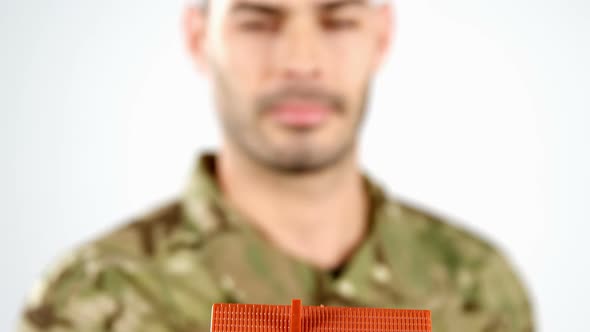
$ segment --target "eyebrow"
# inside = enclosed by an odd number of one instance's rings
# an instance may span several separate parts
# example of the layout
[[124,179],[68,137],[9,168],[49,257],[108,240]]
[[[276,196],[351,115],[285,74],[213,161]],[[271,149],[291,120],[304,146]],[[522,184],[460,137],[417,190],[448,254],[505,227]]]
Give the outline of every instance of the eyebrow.
[[336,1],[331,1],[324,3],[323,3],[318,6],[321,11],[333,11],[340,8],[348,6],[365,6],[368,4],[367,0],[334,0]]
[[[268,15],[276,16],[285,15],[286,9],[281,6],[274,5],[254,2],[255,1],[240,1],[233,6],[231,10],[233,13],[245,11],[246,12],[255,12]],[[317,5],[317,9],[323,12],[332,11],[349,6],[366,6],[369,2],[366,0],[335,0],[329,1]]]
[[285,10],[279,6],[260,3],[253,2],[249,1],[240,1],[232,7],[231,12],[235,13],[244,11],[245,12],[255,12],[268,15],[277,16],[283,15]]

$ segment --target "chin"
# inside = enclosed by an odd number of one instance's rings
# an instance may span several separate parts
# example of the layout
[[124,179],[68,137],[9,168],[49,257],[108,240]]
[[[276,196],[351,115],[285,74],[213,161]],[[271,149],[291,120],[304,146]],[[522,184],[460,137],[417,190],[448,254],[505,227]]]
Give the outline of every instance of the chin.
[[265,164],[273,169],[286,173],[294,174],[313,173],[324,170],[333,166],[344,160],[350,151],[348,147],[340,147],[340,149],[322,149],[317,146],[303,148],[299,147],[295,148],[290,148],[276,149],[274,153],[265,153]]

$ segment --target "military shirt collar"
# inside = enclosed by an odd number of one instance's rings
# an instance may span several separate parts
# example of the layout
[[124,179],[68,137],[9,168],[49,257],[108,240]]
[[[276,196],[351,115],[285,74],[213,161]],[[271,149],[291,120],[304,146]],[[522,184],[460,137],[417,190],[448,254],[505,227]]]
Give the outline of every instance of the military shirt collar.
[[[235,225],[241,219],[239,215],[224,198],[218,183],[216,173],[216,155],[210,151],[199,156],[195,167],[191,175],[182,198],[182,205],[187,221],[196,225],[203,232],[208,233],[226,226]],[[370,222],[373,223],[382,209],[387,200],[386,196],[383,190],[366,175],[363,177],[370,204]]]
[[[321,271],[275,250],[238,214],[224,198],[216,179],[215,168],[215,155],[207,152],[200,157],[188,185],[182,202],[186,222],[198,231],[205,239],[210,238],[209,247],[216,247],[214,251],[225,250],[224,257],[240,255],[252,248],[256,256],[254,265],[259,264],[273,266],[280,262],[286,264],[284,268],[297,272],[301,277],[297,283],[306,284],[304,288],[296,290],[297,294],[286,292],[284,298],[258,297],[238,296],[235,301],[264,302],[283,302],[293,295],[303,298],[308,302],[327,303],[353,303],[362,304],[363,286],[377,280],[387,278],[385,264],[380,263],[380,243],[382,239],[378,234],[385,218],[388,201],[383,191],[366,176],[364,178],[370,203],[369,230],[364,240],[344,264],[341,272],[336,276],[328,271]],[[220,280],[239,289],[242,283],[242,293],[249,289],[258,289],[256,282],[258,272],[254,271],[248,278],[243,271],[252,268],[241,261],[253,258],[245,256],[230,264],[226,262],[213,262],[211,268]],[[261,286],[257,294],[261,294],[266,290]],[[280,286],[276,289],[289,288],[288,284]],[[219,255],[210,253],[203,256]],[[243,248],[236,251],[235,246]],[[242,265],[237,271],[236,265]]]

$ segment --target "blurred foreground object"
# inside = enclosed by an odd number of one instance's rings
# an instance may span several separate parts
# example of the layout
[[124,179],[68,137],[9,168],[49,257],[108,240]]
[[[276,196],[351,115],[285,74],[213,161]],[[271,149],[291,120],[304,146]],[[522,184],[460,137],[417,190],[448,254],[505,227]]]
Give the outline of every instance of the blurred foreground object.
[[212,311],[212,317],[211,332],[310,332],[314,331],[355,332],[367,331],[374,332],[431,332],[431,323],[430,310],[408,310],[313,306],[301,306],[301,300],[293,300],[291,306],[285,305],[220,304],[214,304]]

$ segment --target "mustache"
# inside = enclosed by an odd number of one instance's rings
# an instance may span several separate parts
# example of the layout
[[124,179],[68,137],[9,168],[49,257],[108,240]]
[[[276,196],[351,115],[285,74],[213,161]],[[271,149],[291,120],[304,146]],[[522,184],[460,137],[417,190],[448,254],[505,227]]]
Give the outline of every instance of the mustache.
[[286,100],[294,99],[298,100],[309,101],[325,105],[333,109],[338,113],[344,113],[346,109],[345,106],[345,101],[343,97],[337,95],[316,87],[302,86],[291,86],[261,97],[258,101],[256,108],[260,114],[267,112],[275,106]]

